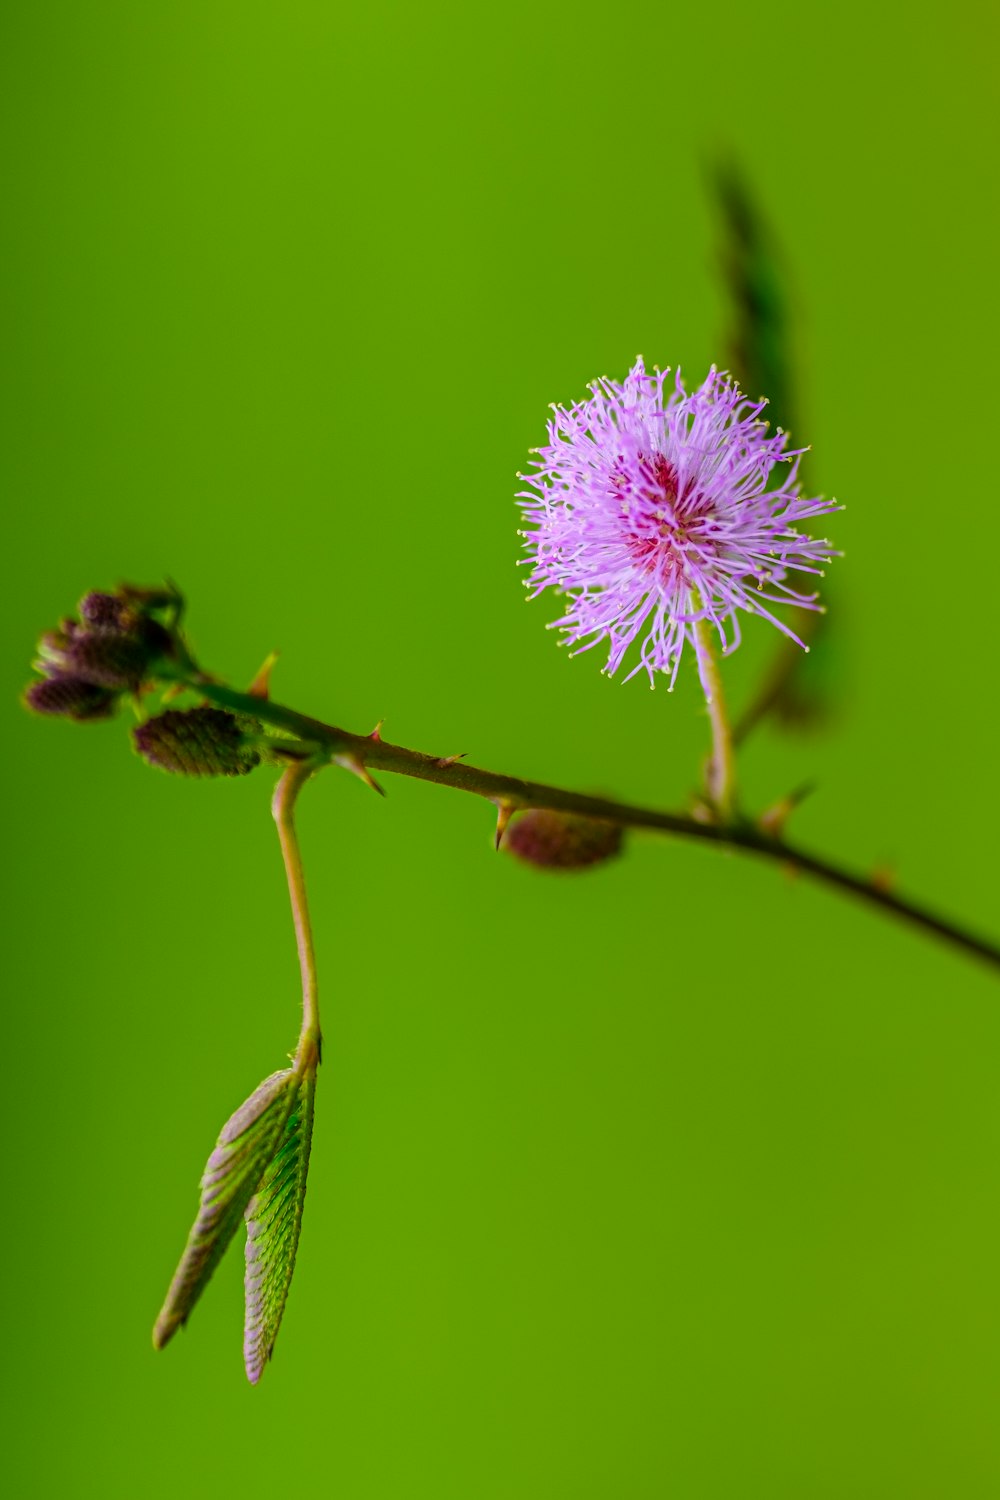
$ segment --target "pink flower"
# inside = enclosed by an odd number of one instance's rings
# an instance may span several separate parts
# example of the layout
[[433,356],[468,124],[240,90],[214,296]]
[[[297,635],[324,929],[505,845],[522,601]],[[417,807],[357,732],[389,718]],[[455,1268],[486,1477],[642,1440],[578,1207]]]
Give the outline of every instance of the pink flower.
[[[641,357],[622,384],[605,379],[592,383],[590,398],[568,408],[556,407],[548,426],[549,445],[536,450],[535,473],[518,476],[533,488],[517,496],[531,529],[522,532],[532,571],[527,583],[532,599],[549,586],[569,597],[565,614],[553,624],[579,652],[608,641],[607,675],[615,674],[633,643],[639,642],[638,660],[627,674],[666,672],[673,686],[686,640],[696,647],[695,623],[706,619],[719,633],[723,653],[735,649],[741,639],[738,613],[759,614],[796,641],[794,633],[768,607],[788,603],[817,610],[816,594],[799,592],[786,581],[790,572],[822,576],[822,565],[835,555],[828,542],[801,535],[798,525],[838,508],[832,500],[802,498],[796,478],[800,450],[785,451],[786,433],[770,434],[760,415],[766,403],[748,401],[729,377],[712,369],[702,386],[688,395],[678,373],[673,388],[664,396],[665,371],[647,375]],[[772,488],[767,488],[777,464],[787,465]]]

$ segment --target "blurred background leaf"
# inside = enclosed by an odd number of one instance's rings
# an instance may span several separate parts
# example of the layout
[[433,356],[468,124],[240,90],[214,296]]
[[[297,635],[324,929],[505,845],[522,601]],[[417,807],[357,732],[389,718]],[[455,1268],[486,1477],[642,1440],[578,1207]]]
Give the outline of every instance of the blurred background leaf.
[[[732,157],[717,164],[711,182],[720,209],[720,260],[732,303],[732,324],[728,340],[732,372],[750,398],[768,398],[767,421],[791,434],[790,450],[805,443],[798,416],[792,275],[761,212],[746,174]],[[780,612],[798,640],[783,639],[771,647],[771,657],[746,705],[734,721],[734,738],[739,745],[769,714],[783,728],[801,731],[827,726],[842,704],[850,686],[844,668],[843,632],[831,625],[842,611],[843,587],[834,580],[816,580],[823,610],[793,608]],[[812,492],[813,463],[805,452],[798,467],[803,490]]]

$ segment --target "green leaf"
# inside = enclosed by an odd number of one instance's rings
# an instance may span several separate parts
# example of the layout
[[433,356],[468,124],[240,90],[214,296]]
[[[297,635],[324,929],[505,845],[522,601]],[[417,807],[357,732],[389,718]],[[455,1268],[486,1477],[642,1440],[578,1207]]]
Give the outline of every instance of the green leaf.
[[244,1363],[249,1381],[256,1385],[272,1353],[290,1286],[300,1234],[312,1133],[315,1074],[309,1070],[301,1079],[291,1108],[285,1118],[282,1138],[245,1212],[247,1225],[245,1295]]
[[201,1179],[201,1199],[198,1214],[153,1331],[154,1348],[161,1349],[186,1321],[240,1223],[246,1209],[273,1156],[296,1098],[296,1074],[289,1068],[269,1076],[224,1125]]

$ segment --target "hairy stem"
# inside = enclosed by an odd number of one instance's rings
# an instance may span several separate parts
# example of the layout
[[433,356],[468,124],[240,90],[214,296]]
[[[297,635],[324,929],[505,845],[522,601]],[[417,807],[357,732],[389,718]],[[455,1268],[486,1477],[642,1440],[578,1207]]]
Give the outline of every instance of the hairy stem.
[[736,768],[733,739],[727,711],[711,624],[706,618],[695,622],[694,629],[700,679],[706,696],[712,733],[712,751],[706,766],[706,787],[711,802],[721,821],[725,824],[731,820],[735,793]]
[[[569,812],[618,823],[622,826],[679,836],[755,855],[839,889],[1000,969],[1000,946],[917,903],[882,888],[864,877],[766,832],[748,820],[737,818],[726,824],[702,823],[687,815],[644,808],[483,770],[451,757],[440,758],[387,743],[376,735],[357,735],[300,714],[291,709],[237,691],[197,673],[185,684],[213,704],[249,715],[321,748],[326,757],[375,771],[406,775],[477,795],[494,803],[505,802],[518,811],[530,808]],[[301,763],[289,769],[300,773],[295,792],[308,777],[309,769]],[[305,912],[305,892],[301,888],[301,910]]]
[[301,855],[294,823],[294,809],[301,788],[314,772],[315,764],[308,761],[294,762],[283,772],[273,796],[272,811],[277,828],[289,891],[301,974],[303,1009],[301,1029],[293,1065],[299,1074],[313,1073],[321,1054],[321,1036],[318,1006],[318,991],[314,948]]

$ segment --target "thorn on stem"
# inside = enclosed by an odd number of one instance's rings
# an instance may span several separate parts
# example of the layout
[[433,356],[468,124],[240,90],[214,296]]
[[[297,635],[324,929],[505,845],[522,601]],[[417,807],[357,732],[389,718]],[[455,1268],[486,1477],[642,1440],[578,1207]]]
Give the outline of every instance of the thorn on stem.
[[467,752],[460,752],[460,753],[438,759],[436,762],[437,767],[444,769],[449,767],[455,764],[467,756]]
[[357,756],[346,754],[333,757],[334,763],[355,775],[369,787],[380,795],[384,797],[386,794],[382,786],[374,780],[364,763]]
[[380,719],[375,726],[368,737],[370,739],[375,742],[381,742],[382,737],[380,732],[385,721],[384,719]]
[[894,866],[888,862],[884,861],[876,865],[870,876],[870,883],[873,889],[887,895],[892,893],[897,883],[897,872]]
[[506,799],[497,799],[495,804],[497,808],[497,817],[494,843],[495,849],[499,851],[505,831],[515,810],[514,804]]
[[803,784],[779,800],[761,814],[757,820],[759,829],[773,839],[778,840],[782,837],[785,825],[790,815],[816,788],[815,783],[811,782]]
[[279,654],[276,650],[269,653],[246,691],[248,695],[266,701],[270,695],[270,678]]

